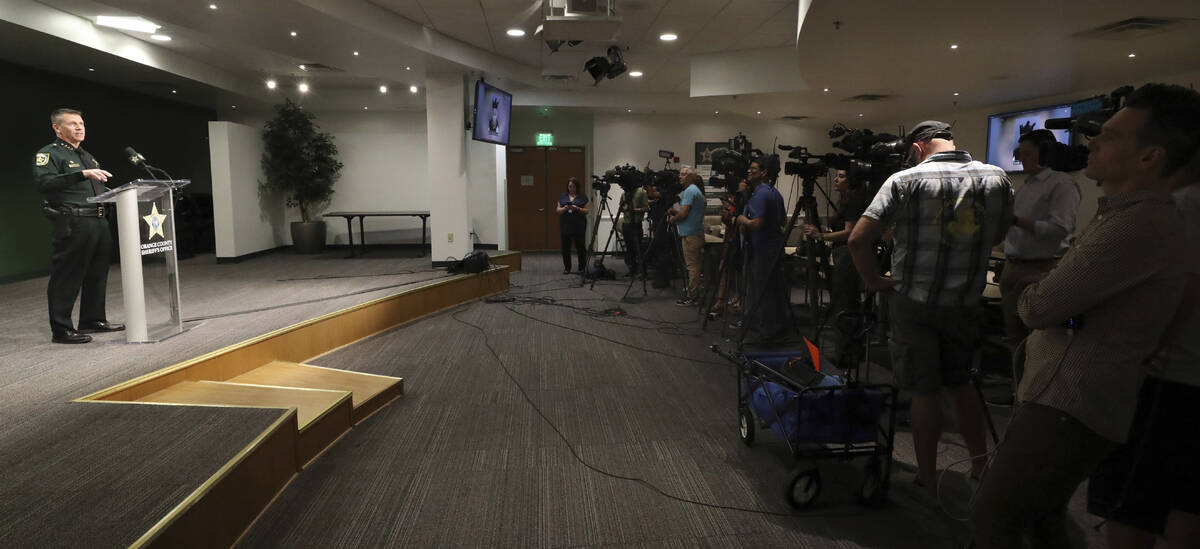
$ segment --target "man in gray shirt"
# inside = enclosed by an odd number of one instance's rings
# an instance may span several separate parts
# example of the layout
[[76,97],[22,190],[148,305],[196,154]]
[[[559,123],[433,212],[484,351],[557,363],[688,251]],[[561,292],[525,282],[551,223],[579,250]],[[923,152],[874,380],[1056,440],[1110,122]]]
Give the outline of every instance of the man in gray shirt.
[[1024,184],[1015,192],[1013,225],[1008,231],[1004,244],[1006,260],[1000,281],[1002,308],[1007,335],[1013,344],[1029,335],[1029,330],[1017,315],[1017,301],[1025,287],[1043,278],[1051,270],[1066,251],[1075,228],[1076,216],[1081,197],[1078,185],[1069,174],[1054,170],[1042,164],[1040,150],[1056,142],[1053,133],[1041,128],[1020,136],[1017,153],[1027,178]]

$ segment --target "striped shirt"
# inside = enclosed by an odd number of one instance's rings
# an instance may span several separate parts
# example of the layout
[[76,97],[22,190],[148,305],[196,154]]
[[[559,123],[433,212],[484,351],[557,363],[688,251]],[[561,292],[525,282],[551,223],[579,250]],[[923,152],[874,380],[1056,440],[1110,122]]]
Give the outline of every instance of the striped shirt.
[[[1018,314],[1033,331],[1026,341],[1025,373],[1018,390],[1018,399],[1055,408],[1075,418],[1102,437],[1119,443],[1127,440],[1146,370],[1145,360],[1151,355],[1180,301],[1185,276],[1178,258],[1185,256],[1182,223],[1168,193],[1141,189],[1101,199],[1097,214],[1053,270],[1043,279],[1027,287],[1018,300]],[[1080,319],[1080,327],[1071,335],[1063,325],[1070,318]]]
[[976,161],[966,151],[948,151],[934,154],[913,168],[898,172],[886,180],[863,215],[895,228],[891,275],[897,282],[896,291],[919,303],[943,306],[969,306],[979,303],[986,280],[986,268],[991,249],[1003,240],[1012,218],[1013,193],[1011,184],[1003,169]]

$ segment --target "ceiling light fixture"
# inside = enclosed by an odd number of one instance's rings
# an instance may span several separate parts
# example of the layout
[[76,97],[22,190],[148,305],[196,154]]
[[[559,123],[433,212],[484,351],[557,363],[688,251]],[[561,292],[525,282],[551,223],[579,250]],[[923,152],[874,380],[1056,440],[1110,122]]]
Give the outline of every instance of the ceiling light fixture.
[[714,111],[714,114],[719,114],[719,111]]
[[859,117],[863,117],[864,115],[863,113],[859,113],[857,116]]
[[210,10],[214,10],[218,9],[218,6],[215,4],[209,4],[209,6],[208,6]]
[[413,85],[409,87],[409,88],[410,93],[417,94],[419,90],[418,86],[414,85]]
[[298,91],[301,93],[308,93],[310,89],[309,85],[306,83],[300,83],[298,86]]
[[954,97],[955,96],[959,96],[959,92],[953,92]]
[[631,113],[632,111],[632,109],[627,108],[627,112]]
[[96,18],[96,24],[102,26],[137,32],[149,33],[155,33],[161,26],[140,17],[110,16],[101,15]]
[[290,33],[289,33],[291,37],[297,37],[298,33],[295,31],[290,31]]
[[760,115],[763,113],[760,111],[756,111],[757,116],[758,115]]
[[385,85],[380,85],[379,88],[379,92],[382,94],[386,94],[388,91],[388,87]]
[[303,71],[307,71],[307,67],[306,64],[302,64],[298,65],[299,68],[300,69]]
[[960,47],[959,46],[958,44],[951,44],[949,49],[956,50]]
[[635,78],[644,76],[642,71],[633,71],[628,74],[632,77],[636,77]]
[[410,71],[411,69],[411,67],[410,66],[406,66],[405,69],[406,71]]
[[353,51],[353,55],[355,56],[359,56],[360,54],[360,52],[358,51]]
[[823,90],[824,92],[828,92],[830,91],[829,88],[824,88]]
[[266,87],[273,90],[277,87],[277,83],[274,79],[270,79],[266,81]]
[[369,109],[366,105],[365,107],[364,105],[363,110],[369,110]]
[[661,41],[673,41],[677,40],[678,36],[673,33],[664,33],[659,36]]
[[95,70],[95,68],[88,68],[89,73],[90,72],[94,72]]
[[177,90],[173,90],[175,89],[171,90],[172,95],[173,94],[177,94]]
[[164,42],[168,42],[173,39],[168,35],[160,34],[153,34],[150,38],[157,41]]
[[507,35],[511,37],[522,37],[527,33],[523,29],[517,28],[511,28],[506,31]]
[[1128,56],[1130,58],[1135,58],[1136,56],[1136,54],[1134,53],[1129,53]]
[[237,109],[239,107],[236,105],[231,105],[232,110],[233,109]]

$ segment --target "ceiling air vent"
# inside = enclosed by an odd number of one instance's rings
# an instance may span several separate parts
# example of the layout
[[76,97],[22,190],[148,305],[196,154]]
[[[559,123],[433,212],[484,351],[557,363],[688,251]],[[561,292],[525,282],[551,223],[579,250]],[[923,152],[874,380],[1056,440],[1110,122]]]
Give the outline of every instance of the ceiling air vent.
[[1177,29],[1183,26],[1185,19],[1175,18],[1147,17],[1132,17],[1073,34],[1074,37],[1088,39],[1115,40],[1132,40]]
[[575,80],[576,77],[574,75],[566,74],[543,74],[542,77],[543,80],[549,82],[566,82]]
[[780,119],[797,121],[801,120],[805,120],[813,118],[812,116],[804,115],[786,115],[781,117]]
[[862,94],[846,98],[845,101],[860,102],[876,102],[890,99],[891,96],[886,94]]

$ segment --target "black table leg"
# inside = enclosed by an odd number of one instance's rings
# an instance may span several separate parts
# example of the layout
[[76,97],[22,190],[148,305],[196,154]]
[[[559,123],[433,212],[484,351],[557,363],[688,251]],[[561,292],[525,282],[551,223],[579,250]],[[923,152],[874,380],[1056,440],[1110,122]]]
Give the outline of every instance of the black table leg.
[[424,257],[425,255],[426,238],[427,216],[422,216],[422,234],[421,249],[421,253],[420,257]]
[[366,216],[359,216],[360,226],[360,244],[363,249],[364,255],[367,251],[365,239],[364,220]]
[[353,235],[352,222],[352,216],[347,216],[345,218],[347,223],[348,231],[349,245],[350,255],[347,257],[353,258],[355,254]]

